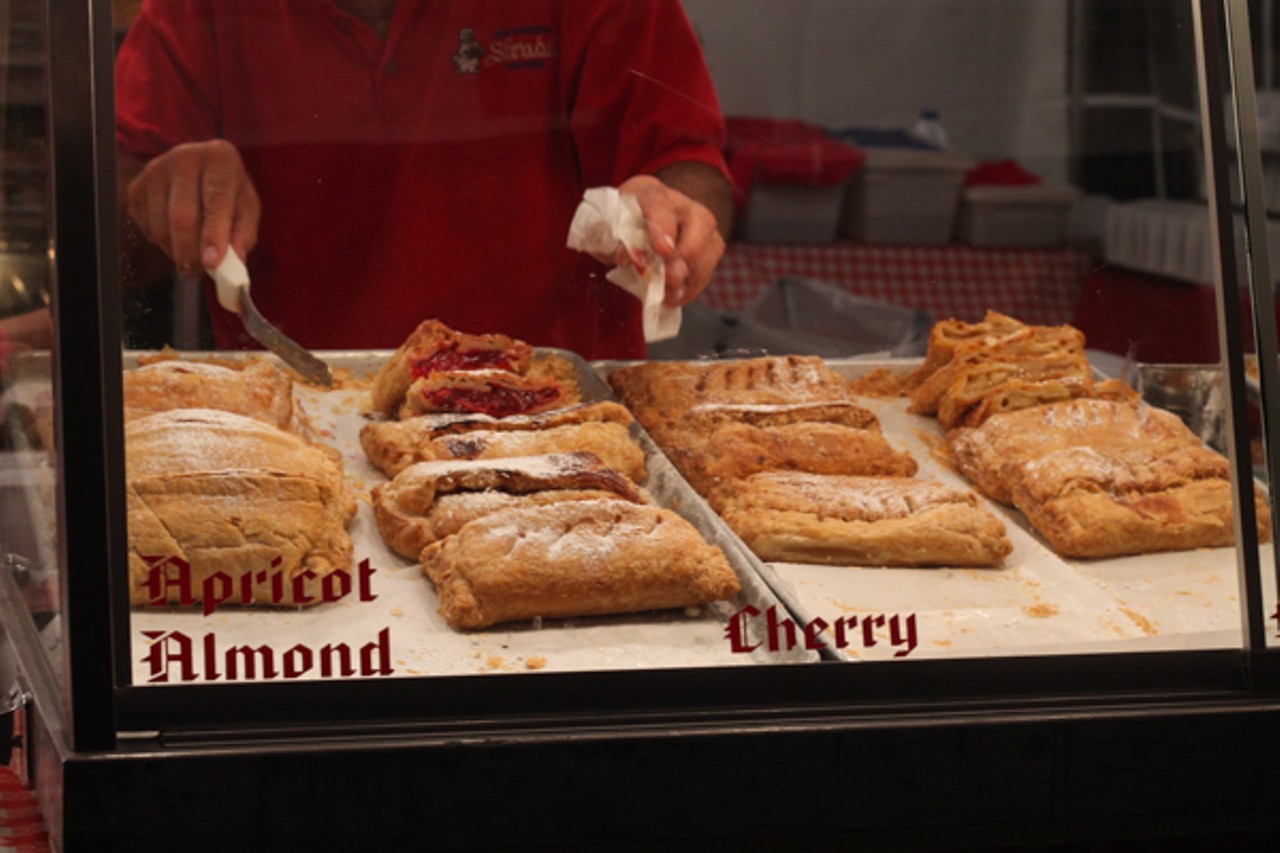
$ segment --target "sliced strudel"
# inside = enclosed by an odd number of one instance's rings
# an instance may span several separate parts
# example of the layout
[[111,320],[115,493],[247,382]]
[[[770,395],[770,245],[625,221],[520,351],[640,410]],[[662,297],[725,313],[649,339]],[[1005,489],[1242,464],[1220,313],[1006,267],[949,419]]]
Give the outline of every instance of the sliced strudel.
[[455,330],[436,320],[426,320],[419,325],[383,365],[375,376],[373,388],[373,404],[375,409],[391,414],[400,408],[411,385],[417,380],[433,373],[475,370],[501,370],[523,375],[532,363],[533,350],[528,344],[500,334],[469,334]]
[[369,459],[389,476],[394,476],[411,464],[432,459],[487,459],[541,454],[586,451],[596,454],[609,466],[638,482],[643,482],[645,474],[644,452],[630,434],[631,415],[616,403],[603,402],[558,410],[538,415],[495,418],[486,416],[426,415],[405,420],[368,424],[360,432],[361,445]]
[[377,527],[389,547],[406,558],[417,560],[425,546],[456,532],[469,522],[511,506],[539,506],[561,501],[612,498],[633,501],[642,499],[633,484],[588,453],[504,459],[500,461],[424,462],[407,467],[389,482],[375,487],[371,496]]

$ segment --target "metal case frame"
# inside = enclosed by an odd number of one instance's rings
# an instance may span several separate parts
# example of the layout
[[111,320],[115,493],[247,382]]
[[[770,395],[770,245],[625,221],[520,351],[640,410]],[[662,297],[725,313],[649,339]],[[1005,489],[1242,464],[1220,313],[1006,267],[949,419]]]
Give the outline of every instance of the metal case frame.
[[[1266,640],[1252,502],[1237,499],[1237,533],[1247,635],[1240,650],[860,665],[822,664],[737,670],[694,670],[328,683],[147,688],[123,686],[128,610],[120,373],[121,333],[113,127],[111,4],[100,0],[49,0],[48,17],[56,285],[60,554],[67,653],[61,686],[38,651],[18,649],[36,704],[35,747],[56,752],[55,767],[36,774],[60,820],[66,849],[131,839],[142,850],[147,814],[112,813],[126,798],[173,784],[171,802],[199,794],[207,799],[191,827],[248,833],[253,815],[227,816],[243,773],[276,780],[284,792],[305,793],[310,772],[350,793],[379,787],[366,773],[405,782],[405,792],[436,791],[434,840],[444,844],[595,842],[786,834],[803,825],[817,836],[872,830],[888,841],[946,842],[965,817],[937,790],[875,816],[860,809],[841,814],[840,781],[892,761],[925,760],[985,744],[1008,759],[1015,774],[1143,727],[1166,745],[1185,737],[1219,739],[1184,755],[1188,766],[1206,772],[1215,757],[1245,755],[1252,745],[1265,757],[1279,709],[1280,667]],[[1233,423],[1232,460],[1243,496],[1253,483],[1247,455],[1244,367],[1237,300],[1247,286],[1262,317],[1273,317],[1268,272],[1255,263],[1247,277],[1235,268],[1225,128],[1208,120],[1205,138],[1219,273],[1219,312]],[[1256,128],[1249,128],[1252,88],[1245,0],[1191,0],[1197,9],[1204,115],[1222,117],[1228,91],[1235,97],[1250,233],[1265,235]],[[496,776],[504,769],[578,773],[569,793],[599,808],[614,768],[651,787],[637,795],[637,813],[608,826],[577,809],[528,829],[477,826],[468,835],[456,810],[488,792],[549,805],[563,799]],[[719,767],[743,772],[743,757],[817,780],[802,798],[753,777],[711,779]],[[426,825],[388,797],[378,805],[356,796],[384,840]],[[1263,401],[1278,400],[1275,329],[1258,322]],[[1048,789],[1024,813],[1027,825],[1042,830],[1072,817]],[[682,801],[717,783],[716,802],[734,801],[717,816],[697,813],[683,829],[662,822],[690,816]],[[1251,787],[1237,802],[1259,826],[1280,782]],[[974,764],[954,759],[938,771],[892,771],[890,779],[919,781],[934,772],[957,783]],[[323,837],[316,828],[260,815],[255,820],[295,839]],[[307,811],[342,838],[359,832],[353,817]],[[1162,824],[1170,812],[1141,796],[1127,817]],[[1074,806],[1101,828],[1118,812],[1074,800]],[[1269,417],[1267,451],[1273,484],[1280,469],[1276,426]],[[984,791],[960,796],[961,806],[978,810]],[[1145,762],[1153,779],[1161,764]]]

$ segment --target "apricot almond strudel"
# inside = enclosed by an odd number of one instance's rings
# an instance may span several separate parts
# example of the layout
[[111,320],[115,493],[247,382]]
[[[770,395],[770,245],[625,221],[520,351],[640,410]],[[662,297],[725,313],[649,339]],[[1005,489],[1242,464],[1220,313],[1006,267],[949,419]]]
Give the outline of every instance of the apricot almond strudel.
[[175,409],[194,408],[216,409],[250,417],[309,438],[314,434],[308,419],[294,398],[293,383],[288,374],[266,361],[256,360],[239,369],[223,365],[170,358],[153,362],[123,372],[123,396],[126,420]]
[[600,615],[687,607],[733,597],[741,584],[722,552],[704,540],[694,527],[669,510],[619,499],[565,501],[543,506],[505,508],[463,526],[458,532],[426,547],[421,556],[423,571],[437,587],[442,617],[455,629],[471,630],[519,620]]
[[[286,581],[279,593],[254,583],[251,603],[302,604],[316,600],[323,578],[337,570],[350,570],[353,546],[346,529],[357,508],[346,484],[337,454],[252,418],[213,409],[178,409],[138,418],[126,423],[125,440],[131,598],[136,604],[154,600],[144,584],[155,561],[176,558],[186,562],[197,599],[204,582],[220,573],[240,590],[242,577],[279,573]],[[178,589],[168,588],[167,600],[178,601]]]

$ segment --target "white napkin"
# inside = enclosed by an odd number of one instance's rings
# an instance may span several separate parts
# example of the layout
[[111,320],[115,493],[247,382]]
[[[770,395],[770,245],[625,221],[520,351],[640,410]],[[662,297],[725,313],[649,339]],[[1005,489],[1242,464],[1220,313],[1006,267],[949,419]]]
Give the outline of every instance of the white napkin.
[[663,260],[652,249],[636,196],[620,194],[613,186],[587,189],[570,225],[567,243],[569,248],[602,257],[614,257],[619,246],[625,246],[631,256],[640,260],[643,271],[632,265],[616,266],[606,274],[606,279],[633,294],[642,301],[643,330],[646,342],[658,341],[673,337],[678,333],[681,322],[681,309],[662,305],[665,294],[665,269]]

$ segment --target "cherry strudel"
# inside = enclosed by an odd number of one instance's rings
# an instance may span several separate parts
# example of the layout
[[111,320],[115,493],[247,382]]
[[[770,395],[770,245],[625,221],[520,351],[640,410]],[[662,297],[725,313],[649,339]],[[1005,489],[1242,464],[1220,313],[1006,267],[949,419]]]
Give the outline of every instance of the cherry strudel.
[[[979,427],[954,430],[947,439],[960,470],[992,498],[1016,506],[1057,552],[1066,556],[1094,558],[1227,545],[1234,540],[1230,471],[1226,458],[1207,447],[1175,415],[1146,405],[1100,400],[1080,399],[996,415]],[[1259,537],[1270,540],[1269,509],[1260,495],[1256,501]]]
[[1013,550],[1002,523],[979,504],[975,495],[934,482],[900,477],[859,477],[772,472],[757,474],[726,487],[718,496],[717,504],[724,519],[762,560],[871,566],[996,566]]

